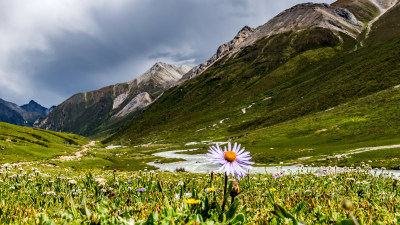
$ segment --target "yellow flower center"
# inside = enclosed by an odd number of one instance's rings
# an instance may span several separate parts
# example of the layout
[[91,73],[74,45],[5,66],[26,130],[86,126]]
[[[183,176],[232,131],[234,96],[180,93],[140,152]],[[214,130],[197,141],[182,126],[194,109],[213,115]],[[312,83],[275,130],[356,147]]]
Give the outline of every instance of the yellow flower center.
[[224,157],[228,162],[232,162],[235,161],[236,157],[236,153],[232,151],[228,151],[224,153],[226,154],[225,155]]

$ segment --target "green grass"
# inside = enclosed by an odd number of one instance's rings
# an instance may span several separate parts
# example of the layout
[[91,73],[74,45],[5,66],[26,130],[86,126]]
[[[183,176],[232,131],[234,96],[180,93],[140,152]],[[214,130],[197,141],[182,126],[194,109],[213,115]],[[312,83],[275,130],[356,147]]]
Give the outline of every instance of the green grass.
[[[249,148],[257,162],[266,162],[289,161],[296,164],[298,158],[325,155],[331,155],[345,152],[357,148],[378,146],[396,144],[400,144],[400,132],[398,128],[400,125],[399,119],[400,115],[399,105],[400,99],[400,88],[390,88],[390,89],[338,106],[327,111],[316,113],[276,125],[254,131],[243,137],[237,140]],[[376,151],[369,153],[371,159],[380,158],[380,151]],[[357,161],[348,160],[344,165],[348,165]],[[392,161],[391,167],[397,167],[398,163]],[[324,162],[333,165],[337,162]],[[371,164],[374,166],[380,166],[380,164]]]
[[63,133],[18,126],[0,122],[0,147],[5,149],[0,150],[0,163],[21,162],[44,160],[52,158],[61,155],[69,155],[78,150],[81,145],[89,143],[87,139],[78,135],[67,133]]
[[[352,172],[323,176],[317,176],[311,173],[291,175],[286,171],[284,176],[273,180],[270,175],[250,175],[238,182],[239,191],[234,201],[228,196],[225,212],[221,211],[223,196],[224,174],[214,174],[213,180],[209,174],[174,173],[154,171],[131,172],[92,170],[70,170],[62,168],[34,167],[25,166],[22,171],[18,168],[2,168],[0,175],[0,223],[5,224],[175,224],[291,224],[297,222],[304,224],[338,224],[349,219],[351,213],[360,224],[397,224],[400,220],[399,193],[400,189],[394,180],[388,177],[374,177],[368,173],[373,173],[367,165],[358,172]],[[352,206],[343,207],[342,202],[348,200]],[[141,187],[145,188],[144,193],[136,190]],[[190,204],[188,199],[199,201]]]
[[147,163],[157,161],[160,163],[167,163],[181,161],[181,159],[168,159],[154,156],[151,154],[168,149],[169,150],[175,150],[182,149],[180,145],[163,144],[165,145],[158,145],[146,147],[133,147],[118,149],[106,149],[99,146],[92,147],[90,151],[86,152],[83,157],[78,160],[59,162],[61,161],[51,160],[49,162],[57,166],[75,169],[101,169],[106,170],[115,169],[127,171],[137,171],[145,168],[152,169],[157,169],[154,167],[147,165]]

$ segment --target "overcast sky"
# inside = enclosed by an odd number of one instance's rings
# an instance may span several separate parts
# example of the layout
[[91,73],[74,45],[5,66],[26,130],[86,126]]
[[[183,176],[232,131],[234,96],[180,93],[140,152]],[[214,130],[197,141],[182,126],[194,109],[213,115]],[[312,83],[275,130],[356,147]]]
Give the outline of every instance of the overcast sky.
[[[232,39],[241,28],[246,25],[256,27],[263,24],[283,10],[292,6],[310,0],[0,0],[0,98],[22,105],[33,99],[46,107],[59,104],[73,94],[97,89],[111,84],[129,81],[143,73],[156,62],[161,61],[178,66],[182,64],[196,65],[206,60],[214,54],[218,46]],[[332,0],[314,0],[314,2],[332,3]]]

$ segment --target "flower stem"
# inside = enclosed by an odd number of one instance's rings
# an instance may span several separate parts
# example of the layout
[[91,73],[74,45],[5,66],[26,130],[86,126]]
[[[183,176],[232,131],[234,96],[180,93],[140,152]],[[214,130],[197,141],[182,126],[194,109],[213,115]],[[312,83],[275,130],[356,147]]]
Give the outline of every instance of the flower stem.
[[226,200],[225,202],[227,192],[228,176],[225,172],[225,177],[224,192],[224,200],[222,206],[222,212],[224,212],[225,208]]

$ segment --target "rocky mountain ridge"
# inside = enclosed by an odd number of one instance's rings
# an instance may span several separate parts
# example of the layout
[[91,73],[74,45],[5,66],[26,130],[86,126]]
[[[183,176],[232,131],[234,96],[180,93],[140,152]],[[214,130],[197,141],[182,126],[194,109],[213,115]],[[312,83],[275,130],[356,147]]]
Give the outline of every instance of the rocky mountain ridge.
[[108,86],[98,90],[76,94],[72,96],[61,104],[46,117],[35,122],[34,127],[51,130],[72,132],[84,135],[91,135],[104,130],[111,129],[115,125],[124,121],[132,118],[150,104],[164,92],[169,87],[179,80],[186,73],[192,68],[190,66],[184,65],[177,67],[161,62],[154,64],[151,68],[136,78],[128,82]]
[[37,119],[41,117],[47,116],[54,107],[54,106],[48,109],[42,106],[36,102],[32,100],[27,104],[19,106],[14,103],[10,102],[0,99],[0,121],[22,126],[32,126]]
[[355,39],[363,30],[364,25],[370,21],[376,16],[380,16],[381,14],[385,13],[387,9],[397,3],[397,0],[356,0],[352,1],[346,0],[339,0],[330,5],[317,3],[305,3],[296,5],[280,13],[265,24],[256,28],[252,28],[247,26],[243,27],[231,41],[220,46],[215,54],[207,61],[195,67],[181,78],[180,84],[189,79],[195,77],[200,74],[217,61],[225,56],[233,56],[242,49],[253,44],[260,39],[291,31],[299,32],[303,30],[315,28],[322,28],[330,30],[337,34],[341,32],[346,34]]

